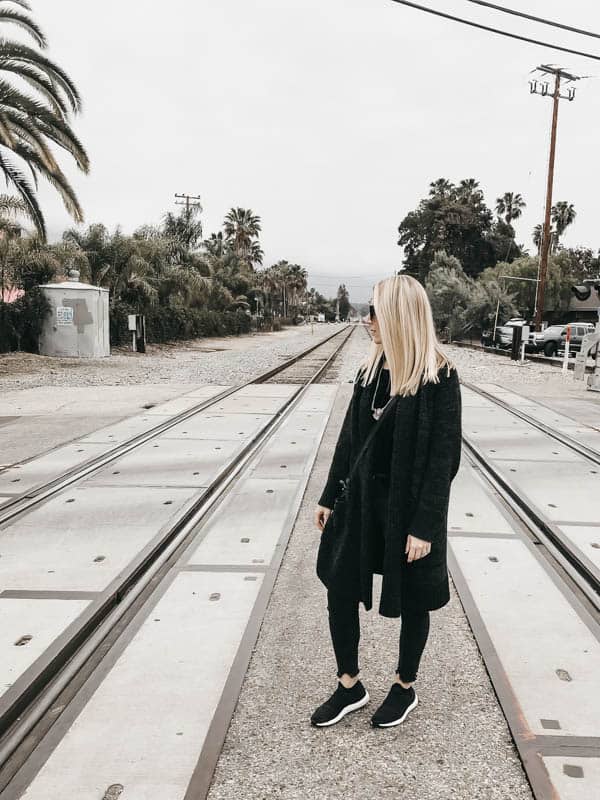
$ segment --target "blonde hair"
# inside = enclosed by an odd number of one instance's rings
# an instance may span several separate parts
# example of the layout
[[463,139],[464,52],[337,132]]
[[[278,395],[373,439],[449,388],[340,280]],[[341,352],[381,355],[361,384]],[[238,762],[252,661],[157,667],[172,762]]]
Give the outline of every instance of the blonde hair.
[[444,365],[449,371],[454,365],[442,349],[437,338],[429,300],[423,286],[415,279],[407,275],[397,275],[378,282],[374,288],[373,303],[380,330],[381,344],[372,343],[365,360],[361,365],[363,387],[372,382],[379,362],[384,353],[390,372],[391,385],[390,395],[414,395],[422,384],[439,381],[438,372]]

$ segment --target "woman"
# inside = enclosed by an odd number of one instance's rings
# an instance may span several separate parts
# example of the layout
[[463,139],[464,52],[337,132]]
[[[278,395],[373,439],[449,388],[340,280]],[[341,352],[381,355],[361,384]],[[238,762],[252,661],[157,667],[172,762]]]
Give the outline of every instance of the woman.
[[371,348],[355,379],[353,395],[342,426],[326,484],[315,512],[315,524],[322,531],[316,571],[326,588],[330,631],[338,669],[338,685],[333,695],[312,714],[311,724],[322,727],[334,724],[369,701],[369,695],[358,676],[359,602],[368,610],[372,607],[372,581],[374,572],[383,575],[379,614],[389,617],[402,617],[396,678],[387,696],[370,720],[374,727],[388,727],[400,724],[419,701],[413,685],[429,632],[429,612],[445,605],[450,599],[446,557],[448,503],[451,483],[459,467],[461,447],[461,397],[457,372],[437,341],[430,305],[423,287],[412,277],[400,275],[376,283],[370,313]]

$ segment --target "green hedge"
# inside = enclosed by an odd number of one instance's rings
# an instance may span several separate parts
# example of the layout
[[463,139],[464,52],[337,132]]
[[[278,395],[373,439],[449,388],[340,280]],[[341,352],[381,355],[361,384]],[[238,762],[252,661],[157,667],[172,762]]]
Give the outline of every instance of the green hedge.
[[8,352],[20,350],[37,353],[39,349],[39,338],[45,317],[50,311],[50,305],[41,290],[34,288],[28,290],[24,296],[12,303],[5,303],[0,300],[0,352]]
[[[201,337],[237,335],[251,331],[251,317],[242,311],[226,312],[198,309],[159,307],[146,312],[146,335],[148,343],[157,343]],[[136,311],[123,303],[116,303],[111,307],[110,320],[110,337],[112,347],[128,343],[131,335],[128,330],[127,316]]]

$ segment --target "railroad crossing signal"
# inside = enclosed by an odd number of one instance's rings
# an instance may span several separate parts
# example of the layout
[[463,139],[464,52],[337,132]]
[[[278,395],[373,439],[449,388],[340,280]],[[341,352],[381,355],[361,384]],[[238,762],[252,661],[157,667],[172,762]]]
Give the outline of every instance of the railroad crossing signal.
[[579,301],[584,302],[590,299],[592,288],[596,291],[600,300],[600,281],[590,281],[583,284],[575,285],[571,285],[571,291]]

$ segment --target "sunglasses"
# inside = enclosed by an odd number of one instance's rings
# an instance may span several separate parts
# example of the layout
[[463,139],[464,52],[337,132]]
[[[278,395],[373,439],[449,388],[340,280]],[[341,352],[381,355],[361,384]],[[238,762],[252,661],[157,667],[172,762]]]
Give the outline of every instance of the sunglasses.
[[371,321],[375,319],[376,317],[374,305],[370,304],[369,305],[369,317]]

